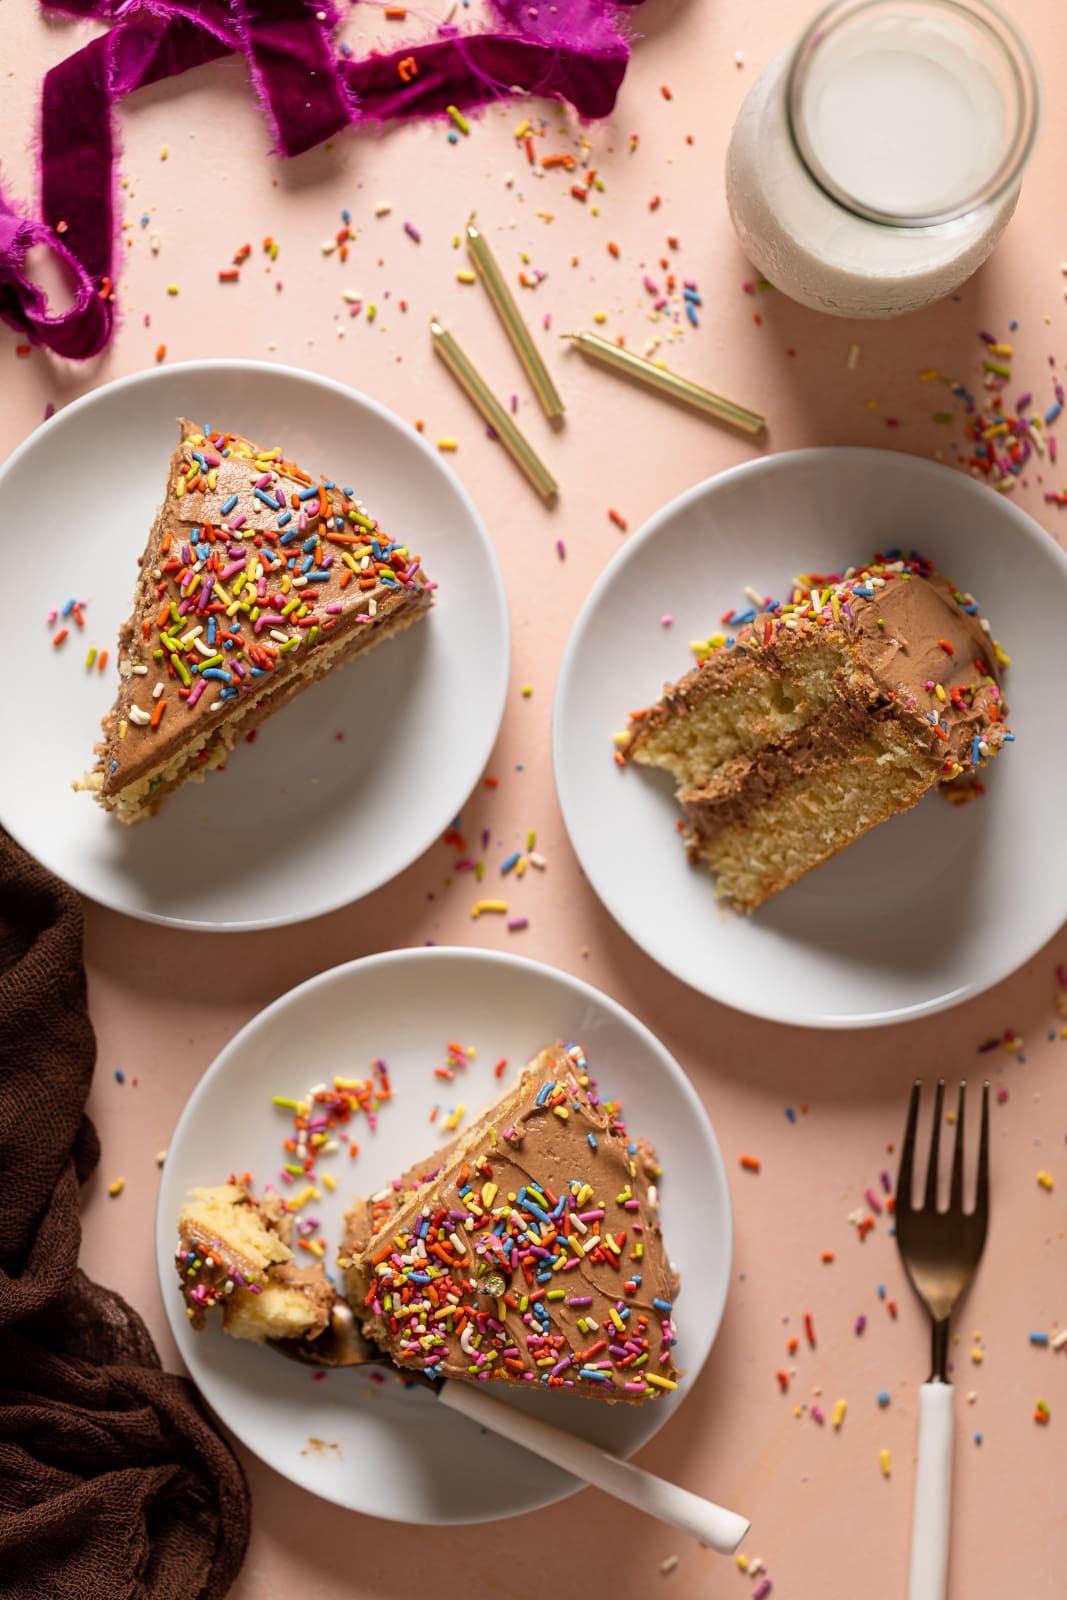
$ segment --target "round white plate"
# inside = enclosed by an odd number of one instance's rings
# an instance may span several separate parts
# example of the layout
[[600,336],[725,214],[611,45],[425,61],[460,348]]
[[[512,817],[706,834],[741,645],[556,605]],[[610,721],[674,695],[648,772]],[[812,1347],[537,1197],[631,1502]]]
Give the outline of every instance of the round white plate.
[[[470,497],[430,447],[409,427],[368,397],[312,373],[236,359],[192,363],[144,372],[92,392],[37,429],[0,471],[0,524],[8,592],[19,597],[0,632],[0,663],[10,686],[4,711],[7,760],[0,764],[0,821],[27,849],[85,895],[133,916],[187,927],[243,930],[304,920],[362,897],[403,870],[429,846],[462,806],[489,756],[505,704],[510,649],[505,593],[492,545]],[[141,551],[160,501],[181,415],[242,433],[352,485],[388,531],[410,543],[440,587],[428,618],[311,689],[260,729],[254,747],[239,746],[222,772],[172,794],[156,818],[132,829],[117,822],[70,782],[91,766],[101,717],[113,701],[117,680],[117,632],[129,613]],[[84,628],[53,649],[47,613],[71,598],[88,601]],[[89,645],[111,652],[104,674],[84,665]]]
[[[258,1190],[276,1178],[289,1119],[270,1103],[275,1093],[293,1097],[330,1076],[367,1077],[373,1056],[385,1058],[395,1097],[381,1108],[377,1133],[360,1132],[359,1158],[319,1165],[335,1174],[340,1187],[312,1207],[335,1250],[344,1207],[353,1192],[371,1193],[450,1137],[439,1126],[452,1107],[466,1104],[465,1124],[502,1091],[492,1069],[506,1055],[505,1085],[528,1059],[557,1038],[582,1043],[602,1091],[622,1100],[629,1130],[654,1142],[664,1167],[661,1209],[665,1242],[683,1277],[675,1313],[679,1364],[687,1373],[678,1391],[645,1407],[609,1406],[578,1397],[530,1393],[502,1397],[620,1454],[629,1454],[654,1433],[684,1398],[707,1357],[722,1316],[730,1276],[732,1231],[729,1190],[719,1147],[702,1105],[678,1065],[648,1030],[608,997],[557,970],[512,956],[463,949],[433,948],[392,952],[334,968],[283,996],[240,1031],[201,1080],[175,1129],[163,1171],[157,1214],[157,1260],[166,1311],[184,1360],[207,1402],[238,1438],[272,1467],[304,1488],[352,1509],[399,1521],[445,1524],[489,1520],[536,1508],[575,1491],[574,1478],[439,1406],[430,1391],[358,1372],[330,1372],[323,1382],[266,1348],[226,1339],[214,1326],[197,1335],[187,1323],[174,1268],[176,1214],[190,1186],[222,1182],[233,1169],[252,1171]],[[477,1051],[467,1071],[452,1084],[434,1076],[452,1039]],[[308,1446],[312,1437],[334,1448]]]
[[[618,553],[589,595],[567,646],[554,705],[554,771],[566,826],[587,877],[613,916],[648,954],[699,992],[748,1012],[791,1024],[858,1027],[908,1019],[949,1006],[996,983],[1032,956],[1067,918],[1067,852],[1063,847],[1063,797],[1067,789],[1064,695],[1067,682],[1067,558],[1047,533],[1008,500],[960,473],[910,455],[839,447],[784,454],[735,468],[694,488],[657,513]],[[719,630],[723,612],[746,609],[745,587],[783,598],[799,571],[837,572],[894,546],[918,550],[976,597],[1013,663],[1004,683],[1016,740],[985,772],[986,797],[957,809],[936,794],[879,827],[748,917],[718,907],[708,871],[689,866],[675,826],[679,816],[669,775],[614,765],[612,741],[631,709],[647,705],[694,663],[688,642]]]

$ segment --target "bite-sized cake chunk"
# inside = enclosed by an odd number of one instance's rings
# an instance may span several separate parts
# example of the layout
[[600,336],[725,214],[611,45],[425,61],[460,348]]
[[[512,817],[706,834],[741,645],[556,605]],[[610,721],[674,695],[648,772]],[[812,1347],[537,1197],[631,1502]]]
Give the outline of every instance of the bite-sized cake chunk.
[[119,692],[105,719],[95,767],[74,786],[91,790],[102,805],[128,824],[154,814],[168,792],[222,764],[236,743],[310,684],[426,614],[434,588],[405,544],[381,529],[349,489],[328,478],[311,476],[275,448],[263,448],[234,433],[208,432],[182,419],[179,444],[168,468],[164,497],[144,551],[131,615],[119,634]]
[[716,641],[700,664],[667,690],[657,704],[632,716],[623,759],[668,771],[675,780],[690,856],[713,869],[718,896],[742,909],[753,909],[874,827],[940,786],[955,800],[976,792],[973,775],[1011,739],[999,671],[1007,662],[974,601],[918,556],[883,558],[842,575],[799,578],[791,600],[746,620],[733,638]]
[[234,1337],[259,1341],[286,1339],[314,1339],[326,1328],[336,1296],[320,1261],[302,1268],[295,1265],[290,1244],[292,1218],[274,1193],[257,1200],[243,1184],[229,1183],[193,1190],[178,1216],[179,1243],[175,1263],[191,1324],[200,1330],[211,1307],[221,1307],[223,1331]]
[[[580,1046],[557,1045],[542,1052],[511,1088],[438,1158],[438,1170],[413,1187],[402,1185],[395,1207],[388,1192],[374,1231],[358,1255],[343,1259],[348,1302],[364,1317],[363,1332],[399,1366],[453,1379],[541,1386],[610,1401],[643,1402],[677,1386],[672,1313],[677,1281],[664,1252],[658,1216],[658,1167],[650,1147],[630,1141],[614,1107],[600,1098]],[[368,1226],[368,1214],[353,1207],[349,1239],[357,1242]]]

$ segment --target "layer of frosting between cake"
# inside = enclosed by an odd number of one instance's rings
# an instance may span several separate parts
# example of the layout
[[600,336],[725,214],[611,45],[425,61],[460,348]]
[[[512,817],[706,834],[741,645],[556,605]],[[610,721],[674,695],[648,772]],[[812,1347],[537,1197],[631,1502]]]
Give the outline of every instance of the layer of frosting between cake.
[[720,829],[744,822],[779,792],[812,774],[844,762],[869,769],[874,779],[881,763],[906,758],[914,771],[918,789],[935,785],[942,775],[943,760],[932,736],[922,745],[904,734],[884,708],[865,715],[858,707],[841,706],[824,713],[779,744],[726,761],[704,785],[681,789],[677,798],[695,834],[702,842],[713,838]]

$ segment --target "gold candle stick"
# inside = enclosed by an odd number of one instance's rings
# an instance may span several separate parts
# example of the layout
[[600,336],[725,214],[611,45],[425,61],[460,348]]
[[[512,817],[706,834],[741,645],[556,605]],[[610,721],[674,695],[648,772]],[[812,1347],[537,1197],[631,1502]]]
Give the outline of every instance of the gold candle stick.
[[707,390],[699,385],[597,335],[583,332],[575,334],[562,334],[562,338],[573,340],[584,355],[698,411],[754,435],[763,431],[766,422],[763,417]]
[[472,215],[466,227],[469,254],[514,347],[545,414],[551,421],[563,415],[564,406],[504,278],[484,236],[476,226]]
[[557,493],[559,486],[453,338],[441,325],[437,317],[432,317],[430,326],[435,350],[487,424],[494,430],[501,442],[536,490],[548,501]]

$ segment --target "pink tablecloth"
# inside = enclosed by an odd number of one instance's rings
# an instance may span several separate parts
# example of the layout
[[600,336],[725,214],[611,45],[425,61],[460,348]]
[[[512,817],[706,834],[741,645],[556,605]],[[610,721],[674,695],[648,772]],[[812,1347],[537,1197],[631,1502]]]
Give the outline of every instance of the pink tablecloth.
[[[741,283],[750,275],[729,231],[720,173],[731,120],[755,74],[807,19],[809,0],[649,0],[638,18],[645,30],[612,122],[585,130],[544,104],[491,110],[452,144],[441,125],[346,139],[286,167],[273,159],[240,63],[222,63],[140,97],[123,110],[124,325],[110,354],[89,366],[65,370],[0,331],[0,454],[17,444],[53,405],[154,361],[234,354],[302,364],[366,389],[404,416],[460,441],[454,462],[494,534],[509,589],[515,640],[512,696],[491,768],[500,786],[476,791],[464,819],[509,850],[534,826],[549,868],[516,884],[511,898],[530,923],[521,934],[469,915],[470,894],[448,880],[452,855],[440,845],[371,900],[303,928],[236,939],[166,932],[89,906],[87,955],[101,1060],[90,1108],[102,1136],[105,1162],[86,1199],[85,1266],[144,1312],[168,1361],[176,1360],[158,1296],[149,1223],[161,1149],[190,1090],[222,1044],[262,1005],[315,971],[368,951],[432,939],[503,947],[571,969],[627,1004],[654,1028],[690,1073],[715,1123],[732,1175],[737,1217],[736,1280],[715,1352],[684,1407],[640,1459],[753,1517],[748,1554],[762,1558],[781,1600],[901,1595],[905,1589],[918,1381],[926,1375],[927,1332],[881,1217],[863,1244],[847,1218],[887,1164],[913,1074],[988,1072],[1010,1097],[994,1108],[994,1219],[980,1281],[958,1321],[959,1427],[952,1596],[1061,1595],[1067,1521],[1059,1479],[1067,1414],[1067,1355],[1028,1342],[1064,1319],[1066,1047],[1054,1003],[1063,936],[1008,982],[972,1004],[918,1025],[850,1037],[763,1025],[692,995],[651,964],[610,921],[582,880],[562,829],[549,771],[549,718],[556,663],[583,595],[624,536],[607,515],[612,507],[634,527],[668,498],[757,448],[554,355],[568,410],[565,430],[552,438],[479,291],[457,282],[453,235],[475,206],[509,277],[547,275],[521,297],[530,320],[624,332],[634,348],[659,335],[677,367],[769,415],[769,448],[867,443],[928,454],[964,445],[960,404],[932,373],[979,387],[982,327],[1013,343],[1016,384],[1044,400],[1067,352],[1062,262],[1063,34],[1057,6],[1030,0],[1012,6],[1042,62],[1049,101],[1041,143],[1016,217],[995,257],[955,302],[885,327],[833,323]],[[407,1531],[319,1504],[249,1458],[257,1521],[237,1600],[418,1594],[535,1596],[747,1595],[762,1581],[591,1491],[549,1511],[480,1529]],[[442,312],[498,387],[522,394],[521,420],[565,486],[558,508],[545,512],[431,358],[426,320]],[[4,6],[0,105],[8,181],[28,193],[33,175],[11,132],[31,126],[40,72],[87,36],[83,25],[43,25],[29,0]],[[653,321],[644,276],[695,279],[703,297],[700,329]],[[537,153],[572,152],[603,181],[579,203],[566,170],[534,170],[514,132],[526,116],[548,121]],[[1042,498],[1061,481],[1020,487],[1017,497],[1056,534],[1065,514]],[[359,234],[345,263],[323,252],[346,208]],[[849,1412],[839,1432],[797,1407],[845,1398]],[[978,1060],[981,1042],[1009,1029],[1026,1042],[1022,1053],[1002,1046]],[[352,45],[374,43],[369,6],[348,21]],[[246,241],[253,249],[237,285],[216,278]],[[197,1006],[175,976],[197,966]],[[365,310],[352,318],[343,290],[360,291]],[[803,1313],[814,1315],[817,1348],[803,1339]],[[260,247],[268,234],[281,245],[273,266]],[[1051,1422],[1033,1422],[1036,1399],[1049,1402]],[[761,1158],[759,1174],[740,1170],[741,1153]],[[107,1181],[122,1174],[125,1192],[109,1200]],[[795,1368],[785,1395],[775,1372]]]

